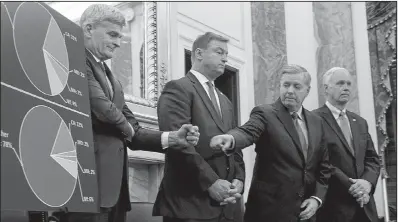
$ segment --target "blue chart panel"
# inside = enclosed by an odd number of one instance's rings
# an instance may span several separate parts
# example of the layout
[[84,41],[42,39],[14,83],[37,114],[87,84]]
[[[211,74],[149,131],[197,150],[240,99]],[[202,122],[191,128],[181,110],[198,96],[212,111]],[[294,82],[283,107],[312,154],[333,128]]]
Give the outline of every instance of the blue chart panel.
[[85,53],[81,28],[44,4],[33,2],[1,2],[1,149],[1,210],[52,211],[66,208],[71,212],[99,212],[98,190],[88,92],[88,84],[85,73]]

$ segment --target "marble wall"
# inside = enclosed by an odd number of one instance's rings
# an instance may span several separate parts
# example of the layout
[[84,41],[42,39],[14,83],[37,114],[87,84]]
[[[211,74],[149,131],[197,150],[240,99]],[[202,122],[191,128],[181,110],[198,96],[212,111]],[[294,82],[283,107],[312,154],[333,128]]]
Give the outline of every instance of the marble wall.
[[163,178],[164,164],[159,163],[159,164],[138,163],[130,160],[129,163],[129,184],[130,200],[131,202],[154,203],[156,199],[158,191],[162,178]]
[[274,102],[279,96],[279,74],[280,70],[287,62],[286,42],[285,21],[284,2],[251,2],[252,18],[253,51],[254,77],[254,83],[255,105]]
[[[351,3],[347,2],[313,2],[314,23],[315,35],[318,42],[318,47],[316,55],[317,63],[318,86],[319,106],[323,105],[325,102],[322,78],[323,74],[329,69],[336,66],[346,68],[354,77],[354,83],[356,83],[357,73],[356,74],[355,53],[353,35],[351,12]],[[352,92],[352,98],[348,105],[348,109],[359,114],[359,108],[357,84],[354,84]]]

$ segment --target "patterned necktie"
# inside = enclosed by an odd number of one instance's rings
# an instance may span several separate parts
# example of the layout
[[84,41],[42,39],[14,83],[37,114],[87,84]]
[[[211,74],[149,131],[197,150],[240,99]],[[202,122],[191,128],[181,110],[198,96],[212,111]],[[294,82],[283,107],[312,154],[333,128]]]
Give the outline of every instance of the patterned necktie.
[[354,154],[353,145],[352,137],[350,131],[348,117],[347,119],[346,114],[345,112],[341,112],[338,118],[339,121],[338,122],[340,127],[347,142],[349,146],[351,152]]
[[219,115],[221,118],[221,112],[218,105],[214,91],[214,87],[212,82],[209,81],[205,83],[208,85],[209,89],[209,93],[211,101],[216,111]]
[[293,120],[294,124],[294,125],[299,136],[301,147],[306,161],[307,157],[308,147],[303,130],[302,129],[299,124],[299,117],[297,113],[298,112],[293,112],[292,115]]
[[105,76],[109,90],[111,100],[113,97],[113,88],[111,83],[106,73],[105,64],[103,62],[99,62],[100,65],[105,75]]

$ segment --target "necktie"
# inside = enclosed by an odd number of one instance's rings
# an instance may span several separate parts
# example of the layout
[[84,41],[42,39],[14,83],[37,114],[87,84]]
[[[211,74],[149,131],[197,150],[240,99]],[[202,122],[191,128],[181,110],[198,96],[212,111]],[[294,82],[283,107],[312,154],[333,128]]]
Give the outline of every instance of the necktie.
[[105,64],[103,62],[99,62],[100,65],[105,75],[105,76],[109,90],[111,100],[113,97],[113,88],[111,83],[106,73]]
[[297,113],[298,112],[293,112],[292,115],[293,120],[294,124],[294,125],[299,136],[299,138],[301,146],[304,156],[305,159],[307,159],[308,146],[306,141],[304,133],[302,129],[299,124],[299,117]]
[[214,91],[214,87],[212,82],[209,81],[205,83],[208,85],[209,89],[209,93],[211,101],[215,109],[221,118],[221,112],[218,105]]
[[354,154],[353,145],[352,137],[350,131],[349,126],[349,122],[345,112],[341,112],[338,118],[339,125],[348,144],[351,152]]

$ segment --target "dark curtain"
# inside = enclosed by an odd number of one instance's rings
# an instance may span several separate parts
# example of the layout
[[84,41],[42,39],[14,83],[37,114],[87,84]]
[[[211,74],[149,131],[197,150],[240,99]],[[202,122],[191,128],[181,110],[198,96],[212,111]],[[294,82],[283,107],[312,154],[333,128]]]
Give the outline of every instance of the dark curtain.
[[388,201],[390,208],[390,220],[396,220],[396,206],[397,166],[396,131],[396,47],[396,29],[397,25],[396,12],[396,2],[383,2],[366,2],[367,9],[368,31],[370,57],[374,99],[376,121],[377,129],[378,149],[383,163],[382,174],[382,178],[387,178]]

